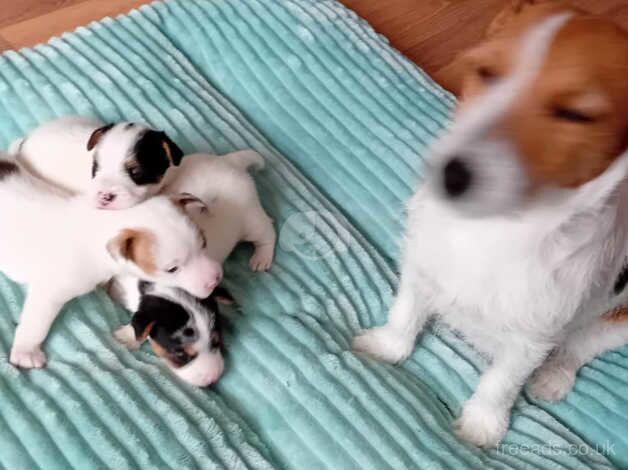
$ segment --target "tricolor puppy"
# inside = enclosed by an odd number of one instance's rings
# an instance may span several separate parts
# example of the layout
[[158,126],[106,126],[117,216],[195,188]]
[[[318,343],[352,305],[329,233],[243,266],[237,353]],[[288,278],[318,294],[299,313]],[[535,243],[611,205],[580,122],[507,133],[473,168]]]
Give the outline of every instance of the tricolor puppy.
[[10,150],[22,165],[35,175],[70,192],[86,194],[95,207],[102,209],[122,209],[130,207],[159,192],[165,182],[167,170],[180,164],[183,154],[179,148],[164,132],[156,131],[138,123],[123,122],[116,124],[105,124],[92,118],[70,116],[56,119],[41,125],[24,138],[16,141],[11,145]]
[[23,368],[42,367],[47,359],[41,348],[52,323],[65,303],[73,298],[86,293],[117,275],[128,274],[153,282],[181,288],[198,297],[207,297],[221,280],[222,270],[220,265],[210,260],[205,249],[203,235],[188,215],[190,196],[157,196],[125,211],[101,211],[88,204],[82,196],[68,196],[59,189],[34,177],[11,160],[0,158],[0,218],[3,222],[0,244],[0,270],[14,281],[27,284],[28,291],[10,355],[10,363]]
[[408,204],[408,215],[398,292],[385,325],[368,330],[354,340],[354,348],[389,362],[399,362],[411,354],[416,338],[430,316],[437,315],[492,361],[453,427],[460,438],[480,446],[495,446],[507,431],[511,407],[523,385],[533,376],[529,391],[539,398],[560,399],[572,388],[578,368],[602,352],[628,343],[628,325],[625,264],[628,257],[628,118],[628,34],[606,19],[587,15],[555,2],[536,5],[518,0],[493,23],[486,41],[460,58],[464,75],[461,103],[453,123],[431,151],[425,180]]
[[218,306],[215,292],[203,300],[199,300],[183,291],[137,280],[136,278],[122,276],[117,278],[110,291],[110,295],[119,301],[128,309],[134,313],[130,324],[119,328],[114,334],[117,339],[131,349],[137,349],[144,341],[148,339],[155,354],[162,359],[173,372],[184,381],[197,386],[207,386],[218,380],[224,369],[224,361],[222,356],[220,335],[218,329]]

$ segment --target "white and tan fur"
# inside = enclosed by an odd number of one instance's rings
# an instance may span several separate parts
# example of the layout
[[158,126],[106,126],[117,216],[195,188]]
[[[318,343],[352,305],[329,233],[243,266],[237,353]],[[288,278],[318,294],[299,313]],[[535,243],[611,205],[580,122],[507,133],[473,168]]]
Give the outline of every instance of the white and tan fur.
[[[238,243],[244,241],[253,243],[255,248],[249,264],[253,271],[267,271],[272,265],[276,235],[271,218],[265,212],[260,203],[254,182],[247,170],[252,167],[261,168],[264,164],[263,157],[254,151],[246,150],[220,156],[201,154],[188,155],[182,162],[174,182],[164,190],[173,194],[185,191],[206,204],[207,210],[191,212],[193,219],[201,230],[206,241],[205,249],[212,260],[223,263]],[[184,380],[195,385],[205,386],[217,380],[223,369],[222,357],[219,350],[210,347],[214,323],[203,320],[201,313],[207,310],[174,290],[155,285],[151,289],[172,302],[179,305],[196,319],[195,329],[199,334],[193,348],[199,355],[183,368],[173,368],[174,372]],[[110,295],[132,312],[136,312],[145,295],[136,276],[115,276],[109,289]],[[115,336],[125,344],[132,347],[137,345],[132,325],[124,325],[115,332]],[[151,316],[150,307],[144,307],[143,315]],[[157,348],[156,352],[164,356],[164,348]]]
[[[600,77],[613,75],[601,65],[598,76],[596,62],[569,49],[580,40],[597,41],[598,54],[615,53],[621,62],[616,79],[627,81],[628,39],[601,20],[584,18],[577,12],[561,8],[546,11],[518,31],[491,39],[491,46],[502,46],[510,64],[494,64],[498,72],[480,70],[478,80],[489,77],[490,84],[470,87],[452,125],[432,149],[424,182],[409,202],[398,292],[385,325],[369,329],[354,339],[354,349],[388,362],[400,362],[412,352],[416,337],[432,315],[449,325],[491,361],[453,428],[461,439],[479,446],[495,446],[507,431],[511,407],[523,385],[535,374],[530,387],[535,396],[558,400],[571,389],[577,369],[601,352],[628,343],[628,322],[609,321],[608,313],[626,305],[626,292],[615,295],[612,287],[628,256],[628,156],[623,134],[628,128],[625,117],[626,85]],[[461,160],[472,177],[470,186],[453,197],[444,187],[448,162]],[[584,79],[570,90],[568,81],[556,82],[550,93],[547,83],[556,77],[552,66],[569,64],[575,56],[578,66],[569,72]],[[564,90],[570,92],[568,104],[557,101]],[[553,150],[546,156],[543,146]],[[587,35],[594,28],[593,40]]]
[[[0,270],[13,280],[27,285],[27,294],[10,355],[11,363],[22,368],[42,367],[47,359],[41,348],[52,323],[65,303],[73,298],[86,293],[118,274],[127,273],[151,281],[182,288],[199,297],[207,296],[221,279],[222,271],[220,266],[208,258],[203,246],[202,236],[187,214],[185,205],[179,196],[164,196],[156,197],[125,211],[101,211],[94,208],[81,196],[68,196],[58,189],[32,176],[22,168],[2,156],[0,160],[0,220],[3,220],[0,247]],[[176,273],[168,272],[173,266],[179,267]]]

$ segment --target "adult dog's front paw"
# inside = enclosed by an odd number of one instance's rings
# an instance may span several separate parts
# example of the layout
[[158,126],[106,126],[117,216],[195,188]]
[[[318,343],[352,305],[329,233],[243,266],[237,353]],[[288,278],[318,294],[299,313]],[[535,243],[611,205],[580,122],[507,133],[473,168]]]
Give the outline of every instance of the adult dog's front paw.
[[410,338],[401,334],[396,330],[388,326],[382,326],[369,329],[353,339],[352,346],[354,351],[363,353],[382,361],[392,363],[397,363],[407,358],[414,348],[414,337]]
[[557,401],[563,399],[570,391],[574,386],[577,371],[572,368],[563,366],[551,360],[538,369],[532,377],[528,385],[528,391],[533,398],[549,401]]
[[453,424],[453,430],[457,437],[464,441],[476,446],[486,448],[496,447],[505,435],[508,429],[509,417],[509,410],[504,411],[500,409],[476,403],[469,401],[464,407],[460,416]]
[[11,364],[17,367],[26,369],[35,368],[40,368],[44,367],[47,361],[47,358],[45,354],[39,347],[28,350],[18,349],[14,347],[11,351],[9,360]]

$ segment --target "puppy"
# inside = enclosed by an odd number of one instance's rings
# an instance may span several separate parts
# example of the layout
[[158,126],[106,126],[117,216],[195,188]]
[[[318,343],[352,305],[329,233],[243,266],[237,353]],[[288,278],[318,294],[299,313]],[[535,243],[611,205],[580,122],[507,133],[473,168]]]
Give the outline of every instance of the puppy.
[[529,390],[539,398],[559,399],[571,389],[577,369],[601,352],[628,343],[626,276],[628,252],[628,122],[625,117],[628,101],[628,34],[606,19],[587,15],[558,3],[533,5],[519,1],[492,26],[488,40],[465,55],[462,101],[452,125],[432,149],[424,182],[409,202],[399,288],[385,325],[368,330],[354,339],[353,348],[389,362],[400,362],[412,352],[416,336],[434,313],[492,361],[453,427],[459,437],[478,446],[495,446],[507,432],[510,410],[521,388],[536,370]]
[[216,290],[204,300],[200,300],[178,289],[165,287],[126,276],[119,276],[109,293],[134,313],[130,324],[119,328],[113,335],[130,349],[136,349],[148,338],[153,350],[179,378],[193,385],[200,386],[207,386],[218,380],[224,369],[224,362],[221,350],[221,342],[217,322],[218,308]]
[[274,252],[276,234],[272,220],[265,212],[259,200],[254,181],[246,170],[252,167],[262,168],[264,164],[263,157],[254,151],[244,150],[221,156],[215,156],[204,154],[194,154],[186,156],[173,180],[164,189],[165,193],[175,194],[182,192],[189,193],[201,200],[208,208],[208,212],[195,212],[192,216],[207,239],[207,251],[211,259],[221,263],[226,259],[238,242],[247,241],[254,244],[255,250],[250,260],[250,268],[255,271],[265,271],[271,268]]
[[[189,155],[185,159],[173,182],[164,191],[175,194],[183,188],[190,193],[190,197],[206,201],[207,210],[193,212],[192,217],[200,228],[206,239],[205,249],[212,260],[222,263],[240,241],[254,242],[255,250],[250,262],[251,269],[255,271],[267,270],[271,267],[276,236],[272,221],[265,213],[259,201],[254,181],[246,170],[251,167],[261,168],[265,162],[260,155],[252,151],[239,151],[221,157],[202,154]],[[118,276],[112,280],[109,291],[111,296],[135,314],[131,323],[116,331],[115,336],[123,343],[133,347],[150,336],[154,351],[184,380],[195,385],[206,386],[218,379],[224,367],[221,355],[212,342],[218,343],[219,335],[212,330],[217,309],[214,300],[215,294],[208,299],[197,301],[173,290],[165,290],[159,286],[153,286],[147,291],[144,283],[135,278],[127,276]],[[189,336],[197,341],[182,348],[179,343],[184,340],[186,328],[194,329],[192,322],[197,324],[196,333]]]
[[8,151],[16,155],[17,161],[35,175],[72,193],[85,193],[95,206],[101,209],[122,209],[130,207],[159,192],[165,181],[165,175],[169,168],[178,166],[183,156],[182,150],[163,132],[156,131],[137,123],[105,124],[92,118],[70,116],[56,119],[43,124],[34,130],[27,136],[14,142]]
[[34,177],[14,162],[3,157],[0,161],[0,220],[4,221],[0,235],[0,270],[15,281],[28,284],[28,290],[10,355],[10,363],[23,368],[41,367],[47,362],[41,346],[55,317],[66,302],[93,289],[118,274],[128,274],[153,282],[181,288],[198,297],[207,297],[222,279],[221,265],[208,259],[202,234],[188,216],[188,212],[195,212],[200,202],[187,196],[158,196],[125,211],[100,211],[90,205],[80,196],[69,197],[55,187]]

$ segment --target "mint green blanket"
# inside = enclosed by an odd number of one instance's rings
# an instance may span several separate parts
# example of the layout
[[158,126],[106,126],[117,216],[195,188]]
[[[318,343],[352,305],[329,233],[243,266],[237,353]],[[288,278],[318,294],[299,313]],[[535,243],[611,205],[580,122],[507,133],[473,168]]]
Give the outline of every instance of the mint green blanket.
[[575,389],[562,404],[533,403],[524,393],[515,406],[511,428],[501,449],[484,451],[463,445],[450,433],[451,422],[476,383],[484,361],[446,330],[424,334],[413,356],[400,367],[379,364],[349,352],[350,338],[361,328],[383,323],[396,284],[395,259],[403,222],[403,203],[410,195],[420,173],[422,153],[445,120],[454,101],[361,20],[334,0],[176,0],[149,6],[114,20],[107,19],[32,49],[5,53],[0,59],[0,147],[51,117],[79,112],[109,120],[143,120],[166,131],[187,151],[225,152],[253,147],[267,158],[268,168],[256,176],[264,206],[275,220],[279,236],[276,262],[270,274],[252,274],[245,265],[250,248],[240,247],[226,265],[227,285],[240,304],[229,312],[225,336],[228,352],[224,377],[211,389],[194,389],[172,378],[149,351],[129,352],[112,340],[110,332],[129,318],[100,291],[72,302],[57,321],[46,345],[50,361],[47,369],[20,372],[8,365],[7,356],[23,298],[23,288],[4,279],[0,280],[0,465],[3,469],[112,469],[275,468],[309,469],[500,468],[628,468],[628,348],[607,354],[582,370]]

